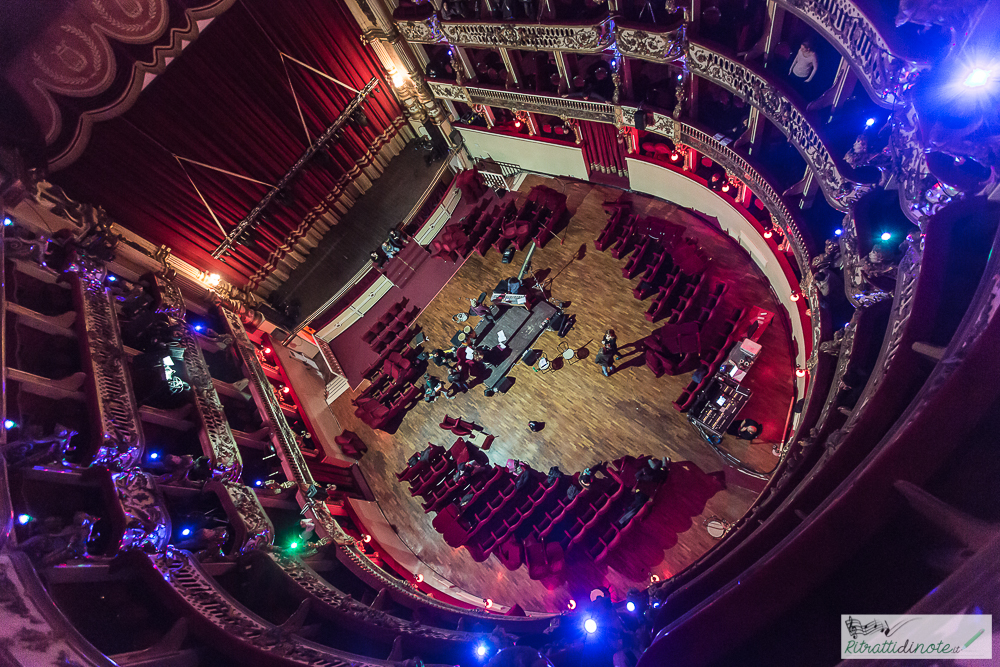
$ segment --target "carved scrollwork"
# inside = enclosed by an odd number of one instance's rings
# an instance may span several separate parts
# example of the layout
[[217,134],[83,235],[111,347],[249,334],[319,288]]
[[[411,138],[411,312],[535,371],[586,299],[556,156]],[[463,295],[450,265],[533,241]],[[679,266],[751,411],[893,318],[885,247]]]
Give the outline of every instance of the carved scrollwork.
[[430,17],[422,20],[403,20],[395,22],[400,33],[408,42],[423,43],[435,43],[441,41],[443,37],[438,19],[435,14]]
[[619,52],[623,55],[655,62],[668,62],[676,60],[684,56],[684,47],[685,31],[683,26],[673,30],[656,32],[648,29],[637,29],[616,25],[615,30],[616,44]]
[[221,484],[244,524],[246,531],[246,536],[239,550],[242,555],[257,549],[263,549],[271,546],[274,542],[274,529],[263,508],[255,492],[244,484],[225,481]]
[[756,107],[784,133],[806,161],[820,185],[829,203],[838,210],[846,211],[849,205],[871,190],[870,186],[859,184],[847,179],[841,172],[837,162],[807,118],[780,90],[762,76],[741,63],[694,42],[688,42],[688,66],[691,71],[724,87],[743,98]]
[[930,217],[937,213],[953,201],[957,193],[948,191],[929,171],[917,119],[916,111],[911,107],[893,115],[889,146],[896,163],[895,171],[899,180],[899,193],[903,212],[922,229]]
[[360,656],[328,648],[309,642],[268,623],[253,614],[217,587],[189,553],[169,547],[165,554],[150,558],[153,566],[183,599],[206,620],[237,640],[244,642],[256,649],[278,656],[283,660],[316,667],[366,667],[386,664],[381,661],[373,664]]
[[903,89],[916,71],[916,67],[891,53],[890,49],[871,21],[856,5],[848,0],[779,0],[778,4],[805,20],[839,46],[841,51],[848,54],[847,60],[865,86],[879,104],[890,107],[900,102]]
[[506,48],[527,50],[565,51],[581,53],[594,53],[602,51],[611,45],[613,37],[610,19],[591,25],[551,25],[469,22],[441,22],[440,29],[446,39],[452,44],[477,48]]
[[445,82],[433,81],[426,81],[434,97],[441,99],[456,100],[472,104],[464,86]]
[[76,275],[74,282],[75,295],[79,306],[77,324],[89,352],[89,380],[98,414],[102,442],[93,462],[120,471],[138,465],[143,449],[143,437],[130,376],[127,368],[114,306],[104,284],[105,269],[82,255],[69,267]]
[[126,528],[120,549],[124,550],[135,548],[148,551],[159,552],[166,548],[171,534],[171,520],[151,475],[132,468],[126,472],[112,475],[121,507],[127,519]]

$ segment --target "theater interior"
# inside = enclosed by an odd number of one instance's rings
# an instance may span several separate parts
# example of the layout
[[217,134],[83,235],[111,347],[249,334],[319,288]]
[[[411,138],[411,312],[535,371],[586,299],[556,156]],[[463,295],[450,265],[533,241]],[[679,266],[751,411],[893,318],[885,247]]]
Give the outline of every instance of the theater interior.
[[[914,658],[877,656],[883,617],[1000,614],[1000,450],[994,422],[1000,399],[1000,0],[830,0],[208,0],[9,0],[0,7],[0,217],[3,221],[0,368],[0,664],[39,666],[611,667],[914,664]],[[941,664],[989,664],[993,630]]]

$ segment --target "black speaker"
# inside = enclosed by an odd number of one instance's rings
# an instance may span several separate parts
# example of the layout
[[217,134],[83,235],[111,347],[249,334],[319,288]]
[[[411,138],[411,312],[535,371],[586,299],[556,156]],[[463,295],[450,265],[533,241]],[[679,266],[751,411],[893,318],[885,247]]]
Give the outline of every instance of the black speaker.
[[645,131],[646,127],[646,112],[640,109],[635,112],[634,119],[634,124],[637,130]]

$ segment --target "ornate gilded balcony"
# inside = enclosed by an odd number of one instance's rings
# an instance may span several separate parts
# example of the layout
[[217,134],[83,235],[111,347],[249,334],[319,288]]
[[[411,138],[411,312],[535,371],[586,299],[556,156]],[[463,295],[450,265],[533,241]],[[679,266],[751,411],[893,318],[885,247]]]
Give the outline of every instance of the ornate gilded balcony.
[[[578,53],[598,53],[608,48],[614,40],[611,18],[597,22],[569,23],[555,25],[509,22],[459,21],[439,21],[440,31],[448,42],[458,46],[478,48],[504,48],[524,50],[564,51]],[[421,30],[426,34],[431,28],[426,24]]]
[[874,23],[853,3],[848,0],[777,0],[777,4],[808,23],[838,49],[847,60],[863,85],[878,104],[890,108],[899,103],[903,84],[915,70],[913,64],[894,54],[887,42]]
[[396,26],[400,33],[408,42],[432,44],[438,42],[443,41],[443,36],[441,32],[438,18],[436,14],[432,14],[430,17],[422,19],[396,20]]
[[617,19],[614,23],[614,35],[617,48],[621,55],[653,62],[670,62],[676,60],[684,55],[685,26],[681,23],[659,29],[658,26],[626,22]]
[[611,104],[546,95],[532,94],[516,91],[472,85],[463,86],[453,82],[426,80],[435,97],[472,104],[481,104],[515,110],[523,110],[538,113],[609,123],[615,122],[615,107]]
[[692,72],[719,85],[736,94],[761,111],[788,139],[809,165],[830,205],[839,210],[846,211],[851,203],[870,190],[870,185],[856,180],[852,169],[832,153],[806,114],[793,99],[798,99],[786,86],[705,44],[689,41],[687,64]]

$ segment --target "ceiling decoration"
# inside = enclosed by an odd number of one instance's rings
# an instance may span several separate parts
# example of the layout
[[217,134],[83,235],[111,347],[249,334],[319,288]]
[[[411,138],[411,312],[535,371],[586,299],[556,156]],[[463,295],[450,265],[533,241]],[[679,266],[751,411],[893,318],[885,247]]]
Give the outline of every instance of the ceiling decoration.
[[[30,38],[4,62],[2,72],[7,88],[20,97],[24,108],[38,129],[44,144],[44,158],[52,170],[64,167],[78,157],[89,139],[92,123],[119,115],[132,106],[141,91],[214,18],[228,9],[235,0],[75,0],[43,25],[36,25]],[[15,23],[8,28],[15,32],[20,26]]]

